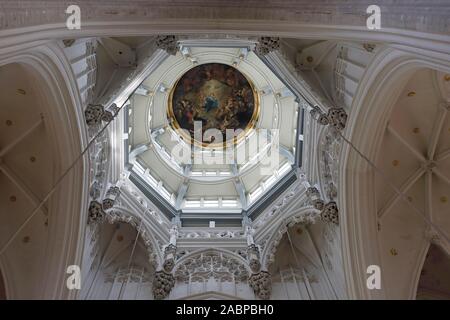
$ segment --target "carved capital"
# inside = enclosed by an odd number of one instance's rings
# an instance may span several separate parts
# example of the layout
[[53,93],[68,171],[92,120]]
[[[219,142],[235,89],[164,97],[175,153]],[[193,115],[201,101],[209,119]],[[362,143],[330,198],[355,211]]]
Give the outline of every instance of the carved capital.
[[101,121],[108,122],[112,121],[117,114],[120,109],[116,104],[112,104],[106,111],[104,106],[100,104],[88,104],[85,110],[85,119],[88,126],[92,126],[101,123]]
[[253,273],[249,278],[248,282],[250,286],[253,290],[256,296],[260,298],[265,300],[270,299],[272,286],[271,277],[270,273],[266,271],[261,271],[257,273]]
[[155,276],[153,282],[153,295],[155,300],[161,300],[166,298],[170,293],[175,283],[175,279],[173,275],[164,271],[156,271]]
[[316,187],[309,187],[306,192],[306,196],[309,198],[309,202],[313,205],[315,209],[320,210],[322,210],[324,206],[324,201],[321,199],[319,191]]
[[170,272],[172,271],[175,264],[176,258],[176,252],[177,248],[175,245],[171,244],[169,244],[164,250],[164,255],[163,270],[166,272]]
[[331,222],[337,225],[339,224],[339,213],[338,208],[336,202],[332,201],[331,201],[326,204],[325,205],[321,213],[321,219],[326,222]]
[[101,117],[101,120],[105,122],[109,122],[113,120],[114,119],[114,115],[109,111],[105,111],[105,113],[104,111]]
[[255,48],[256,53],[260,55],[266,55],[271,52],[279,49],[280,45],[280,38],[278,37],[260,37],[257,44]]
[[346,124],[347,119],[347,115],[344,109],[342,108],[330,108],[328,111],[327,117],[328,117],[331,127],[332,126],[339,131],[344,129]]
[[121,192],[118,186],[113,186],[109,188],[106,193],[106,196],[102,203],[103,205],[103,209],[106,210],[110,209],[111,208],[115,205],[116,200],[120,195]]
[[88,213],[89,222],[98,222],[103,220],[105,216],[102,206],[99,202],[95,201],[91,201],[89,206]]
[[248,246],[247,251],[247,257],[249,264],[250,269],[255,273],[259,272],[261,268],[260,256],[260,252],[258,247],[254,244],[252,244]]
[[315,120],[317,120],[319,124],[324,125],[329,125],[339,131],[343,130],[345,128],[347,119],[347,115],[344,109],[335,107],[328,109],[327,115],[317,106],[313,106],[310,112],[311,117]]
[[102,105],[96,104],[97,105],[92,104],[88,104],[88,105],[85,110],[85,117],[86,123],[88,126],[92,126],[101,122],[103,114],[104,114],[104,108]]
[[178,39],[176,36],[172,35],[161,35],[156,37],[156,46],[157,48],[165,51],[169,54],[172,55],[176,55],[176,54],[178,50]]

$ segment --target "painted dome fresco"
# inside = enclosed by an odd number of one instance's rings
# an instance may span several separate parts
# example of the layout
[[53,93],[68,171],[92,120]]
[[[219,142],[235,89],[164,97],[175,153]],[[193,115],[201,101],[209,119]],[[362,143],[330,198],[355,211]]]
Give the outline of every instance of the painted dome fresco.
[[258,115],[258,98],[252,84],[242,73],[232,66],[220,63],[207,63],[195,67],[187,71],[176,84],[169,97],[168,109],[169,117],[175,129],[182,129],[187,137],[206,145],[213,143],[216,145],[234,138],[244,135],[245,131],[253,127]]

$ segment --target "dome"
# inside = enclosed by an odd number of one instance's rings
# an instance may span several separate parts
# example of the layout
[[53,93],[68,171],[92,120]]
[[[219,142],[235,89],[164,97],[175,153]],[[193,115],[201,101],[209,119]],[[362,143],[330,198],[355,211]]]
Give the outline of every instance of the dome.
[[124,118],[129,133],[127,142],[129,153],[127,166],[130,172],[130,180],[153,201],[157,200],[166,207],[169,213],[191,221],[191,217],[200,215],[202,221],[211,220],[228,225],[240,225],[243,215],[256,209],[260,200],[264,199],[280,187],[287,178],[295,173],[299,135],[297,130],[301,112],[297,98],[257,55],[247,47],[225,47],[217,44],[213,47],[200,47],[191,43],[182,47],[176,55],[170,56],[148,75],[130,99]]

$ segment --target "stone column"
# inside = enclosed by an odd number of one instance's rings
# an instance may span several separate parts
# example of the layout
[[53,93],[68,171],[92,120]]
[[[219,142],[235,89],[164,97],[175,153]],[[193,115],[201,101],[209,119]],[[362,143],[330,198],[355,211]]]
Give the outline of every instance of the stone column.
[[254,243],[253,235],[255,231],[253,227],[249,223],[247,220],[245,227],[248,247],[247,248],[247,259],[251,272],[248,282],[250,286],[253,290],[256,296],[261,299],[270,299],[272,285],[271,284],[271,277],[269,272],[261,270],[260,253],[259,247]]
[[176,254],[177,246],[176,246],[178,234],[178,225],[173,224],[170,230],[169,229],[170,237],[169,243],[164,249],[164,260],[161,269],[155,273],[155,277],[153,283],[153,292],[154,298],[158,300],[165,299],[170,293],[175,284],[175,280],[174,276],[172,272],[176,261]]

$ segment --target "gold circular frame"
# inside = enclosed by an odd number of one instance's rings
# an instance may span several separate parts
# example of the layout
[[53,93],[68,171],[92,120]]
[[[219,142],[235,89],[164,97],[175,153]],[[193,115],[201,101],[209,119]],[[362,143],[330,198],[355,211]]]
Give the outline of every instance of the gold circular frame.
[[244,72],[242,72],[235,67],[224,63],[209,62],[194,66],[186,71],[180,76],[172,87],[169,94],[168,101],[167,116],[171,127],[181,136],[184,141],[190,141],[190,144],[198,147],[215,149],[222,148],[226,148],[231,139],[222,141],[222,143],[207,143],[198,141],[189,134],[186,134],[186,130],[180,126],[173,112],[173,107],[172,103],[174,91],[180,80],[186,73],[195,68],[205,64],[222,64],[232,68],[243,75],[243,76],[249,84],[253,93],[254,105],[253,113],[245,128],[239,135],[232,138],[233,140],[232,145],[235,146],[254,128],[259,118],[260,112],[260,104],[259,95],[253,83]]

